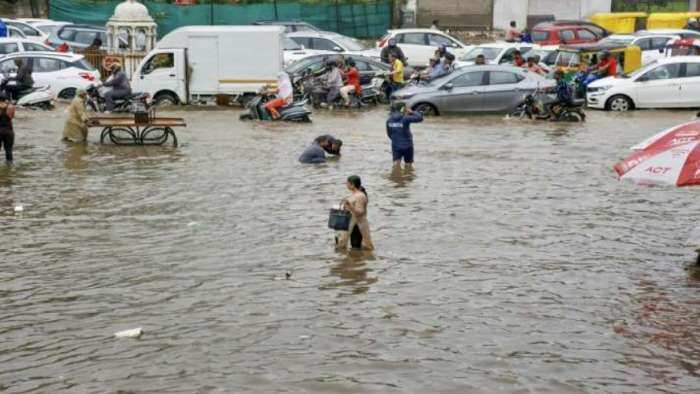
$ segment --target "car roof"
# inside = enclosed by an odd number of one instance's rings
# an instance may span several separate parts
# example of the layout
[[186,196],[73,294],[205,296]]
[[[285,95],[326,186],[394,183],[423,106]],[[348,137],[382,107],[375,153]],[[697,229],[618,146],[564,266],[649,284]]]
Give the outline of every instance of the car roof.
[[25,43],[39,44],[43,46],[45,46],[44,44],[36,42],[26,38],[8,37],[0,37],[0,43],[14,43],[18,42]]
[[700,32],[692,30],[684,29],[652,29],[650,30],[641,30],[636,32],[635,35],[643,35],[664,34],[687,34],[700,35]]
[[332,32],[309,31],[304,31],[302,32],[291,32],[286,34],[287,37],[305,37],[326,38],[332,38],[345,37],[340,34]]
[[532,29],[534,30],[541,31],[546,31],[571,30],[586,30],[586,26],[581,25],[565,24],[553,24],[551,25],[539,25]]
[[67,53],[36,51],[32,51],[30,52],[19,52],[6,55],[3,58],[3,60],[11,58],[20,57],[52,57],[71,62],[79,60],[85,57],[79,54],[71,53]]
[[605,38],[610,39],[616,39],[621,40],[628,39],[632,40],[639,37],[639,36],[634,35],[630,34],[612,34]]
[[101,31],[106,31],[106,28],[104,27],[88,25],[78,24],[69,24],[61,27],[60,31],[61,30],[69,28],[74,29],[94,30]]
[[285,21],[265,20],[262,20],[258,21],[252,23],[254,24],[264,24],[285,25],[297,25],[314,26],[309,23],[302,21]]
[[673,63],[692,62],[700,62],[700,56],[673,56],[671,57],[670,57],[658,59],[657,64],[669,64]]
[[434,33],[446,35],[448,34],[444,32],[439,30],[438,30],[426,28],[409,28],[405,29],[396,29],[388,30],[388,33],[394,34],[403,33]]
[[496,41],[496,42],[480,44],[474,47],[491,48],[497,48],[501,49],[527,47],[538,48],[539,45],[531,43],[508,42],[502,41]]

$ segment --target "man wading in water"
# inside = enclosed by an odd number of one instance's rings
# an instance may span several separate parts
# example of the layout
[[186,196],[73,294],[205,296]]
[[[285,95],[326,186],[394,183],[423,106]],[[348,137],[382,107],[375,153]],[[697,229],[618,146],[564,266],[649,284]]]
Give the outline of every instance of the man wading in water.
[[418,123],[423,121],[423,114],[406,109],[405,105],[396,103],[391,105],[391,112],[386,124],[387,134],[391,141],[394,168],[400,168],[402,159],[406,164],[406,168],[411,168],[414,161],[414,153],[413,138],[410,127],[410,123]]
[[15,111],[15,107],[8,102],[6,94],[0,91],[0,146],[4,148],[6,160],[8,164],[12,164],[13,160],[13,155],[14,135],[12,118],[14,117]]

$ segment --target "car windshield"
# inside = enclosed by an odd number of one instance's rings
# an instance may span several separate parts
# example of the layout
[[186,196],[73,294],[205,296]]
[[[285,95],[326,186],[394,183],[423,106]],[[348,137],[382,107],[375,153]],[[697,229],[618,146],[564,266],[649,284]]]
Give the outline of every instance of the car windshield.
[[475,61],[476,57],[480,55],[483,55],[487,61],[491,60],[495,60],[501,52],[503,48],[491,47],[483,47],[479,46],[470,50],[461,60],[466,61]]
[[556,51],[554,50],[534,49],[527,52],[527,57],[535,57],[539,56],[541,62],[547,64],[554,64],[554,59],[556,57],[551,55],[554,55]]
[[634,78],[641,75],[654,68],[658,65],[658,61],[656,60],[643,67],[638,69],[634,71],[629,74],[624,74],[622,75],[623,77]]
[[287,37],[285,37],[283,41],[284,50],[300,50],[302,49],[301,45],[296,42],[293,40]]
[[351,51],[362,51],[367,49],[363,44],[356,40],[352,38],[339,36],[334,38],[334,42],[335,41],[343,46],[346,50]]
[[57,25],[45,25],[41,26],[38,26],[37,28],[46,34],[50,34],[49,35],[56,33],[59,30],[61,26]]
[[632,43],[633,39],[632,37],[607,37],[600,41],[600,44],[607,45],[626,46]]

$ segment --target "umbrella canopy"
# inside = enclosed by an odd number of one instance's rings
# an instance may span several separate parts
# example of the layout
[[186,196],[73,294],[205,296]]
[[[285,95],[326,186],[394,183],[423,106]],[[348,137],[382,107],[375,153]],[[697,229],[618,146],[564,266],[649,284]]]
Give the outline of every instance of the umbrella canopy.
[[700,185],[700,121],[693,121],[663,131],[633,147],[637,151],[613,167],[622,180],[629,180],[639,184],[667,184],[679,186]]

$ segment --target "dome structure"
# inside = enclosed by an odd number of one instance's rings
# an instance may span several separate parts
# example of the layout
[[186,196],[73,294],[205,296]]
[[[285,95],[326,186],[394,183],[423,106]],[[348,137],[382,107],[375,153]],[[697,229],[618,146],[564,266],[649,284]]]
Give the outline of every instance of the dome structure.
[[127,0],[115,7],[114,15],[109,20],[116,22],[153,22],[153,20],[145,6],[137,1],[133,0]]

